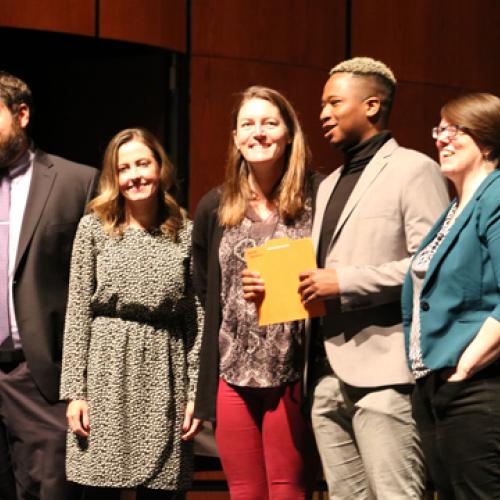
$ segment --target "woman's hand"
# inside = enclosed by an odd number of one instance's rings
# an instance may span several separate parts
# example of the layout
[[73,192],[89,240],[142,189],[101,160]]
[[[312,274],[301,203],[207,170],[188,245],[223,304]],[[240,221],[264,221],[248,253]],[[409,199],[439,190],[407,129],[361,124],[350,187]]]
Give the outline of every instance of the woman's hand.
[[459,367],[455,368],[451,368],[445,372],[443,373],[443,377],[449,382],[459,382],[465,380],[469,378],[470,374],[464,371],[459,369]]
[[184,421],[182,427],[183,434],[181,436],[181,440],[187,441],[193,438],[201,429],[202,424],[203,420],[193,417],[194,409],[194,401],[189,401],[186,406]]
[[458,361],[456,369],[450,369],[451,373],[445,379],[450,382],[456,382],[468,379],[476,373],[500,358],[500,322],[492,317],[488,317],[483,323],[476,336],[463,352]]
[[242,278],[242,282],[243,294],[244,299],[248,301],[258,303],[262,302],[265,293],[265,289],[264,282],[261,278],[258,272],[251,271],[248,269],[244,269],[241,274]]
[[73,400],[68,403],[66,414],[68,425],[72,432],[82,437],[88,437],[90,430],[90,423],[88,403],[84,400]]

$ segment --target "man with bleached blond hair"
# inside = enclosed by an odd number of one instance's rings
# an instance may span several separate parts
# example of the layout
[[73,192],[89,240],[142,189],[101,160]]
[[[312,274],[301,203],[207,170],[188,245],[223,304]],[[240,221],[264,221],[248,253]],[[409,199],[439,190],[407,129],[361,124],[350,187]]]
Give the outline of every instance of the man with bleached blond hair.
[[301,274],[300,292],[305,303],[326,298],[327,315],[311,325],[307,341],[309,348],[307,374],[312,396],[312,420],[331,499],[342,500],[383,499],[421,499],[424,489],[424,465],[419,439],[411,411],[410,396],[414,382],[406,363],[400,307],[401,286],[412,256],[420,243],[448,202],[446,185],[435,162],[423,154],[400,146],[387,128],[397,81],[391,71],[384,63],[365,57],[343,61],[333,68],[324,88],[320,118],[325,137],[333,147],[341,149],[345,158],[344,164],[322,182],[317,195],[313,231],[319,269]]

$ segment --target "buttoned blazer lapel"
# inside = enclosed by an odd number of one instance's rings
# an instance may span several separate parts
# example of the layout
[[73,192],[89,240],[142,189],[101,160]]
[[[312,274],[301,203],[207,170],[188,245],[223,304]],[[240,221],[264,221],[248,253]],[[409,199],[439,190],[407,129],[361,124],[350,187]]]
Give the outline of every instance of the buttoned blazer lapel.
[[397,143],[394,139],[389,139],[380,149],[366,166],[347,201],[345,206],[341,214],[329,245],[329,251],[346,222],[352,214],[354,210],[364,196],[369,192],[369,188],[388,163],[395,149],[399,147]]
[[17,269],[22,258],[28,247],[43,212],[56,177],[56,173],[52,163],[46,155],[39,151],[36,151],[33,163],[33,169],[28,197],[24,213],[21,229],[15,265],[15,269]]
[[[460,234],[470,219],[476,207],[478,201],[482,194],[496,177],[500,176],[500,172],[495,172],[487,177],[479,187],[473,197],[468,203],[450,228],[448,233],[436,251],[436,253],[430,261],[428,270],[427,270],[422,287],[422,293],[425,292],[427,287],[430,282],[432,277],[441,264],[442,260],[449,252],[455,244]],[[436,235],[443,223],[446,216],[446,212],[440,219],[431,233],[422,244],[419,251],[429,244]]]

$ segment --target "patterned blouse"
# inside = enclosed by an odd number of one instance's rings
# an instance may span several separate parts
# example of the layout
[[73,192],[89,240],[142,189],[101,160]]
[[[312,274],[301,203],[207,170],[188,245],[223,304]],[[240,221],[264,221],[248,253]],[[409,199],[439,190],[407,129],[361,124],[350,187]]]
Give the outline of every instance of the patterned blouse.
[[253,211],[249,211],[239,225],[226,228],[223,235],[219,249],[219,255],[222,280],[221,285],[222,321],[219,334],[220,375],[226,382],[243,387],[274,387],[300,379],[303,357],[303,339],[304,323],[300,321],[275,324],[259,327],[255,303],[244,301],[241,280],[241,272],[246,267],[244,252],[246,248],[263,245],[266,240],[285,237],[296,239],[311,236],[311,208],[309,203],[301,216],[292,225],[287,225],[274,213],[266,220],[261,222]]
[[417,254],[411,265],[411,272],[413,284],[413,306],[412,323],[410,335],[409,357],[413,374],[416,379],[422,378],[432,371],[424,365],[421,346],[420,311],[420,298],[423,282],[430,263],[437,250],[448,233],[454,222],[454,216],[458,206],[455,202],[450,209],[440,229],[432,241],[423,249]]

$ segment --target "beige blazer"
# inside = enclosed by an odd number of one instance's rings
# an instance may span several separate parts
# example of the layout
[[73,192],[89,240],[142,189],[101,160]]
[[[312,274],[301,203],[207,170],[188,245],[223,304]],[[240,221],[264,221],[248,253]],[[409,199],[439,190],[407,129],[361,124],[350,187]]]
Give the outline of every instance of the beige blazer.
[[[326,320],[327,329],[325,345],[328,358],[333,369],[340,379],[355,386],[370,387],[413,382],[406,361],[400,307],[401,288],[411,257],[433,224],[448,204],[448,191],[438,165],[428,157],[416,151],[401,147],[392,139],[385,143],[366,167],[345,205],[330,243],[325,268],[335,268],[339,278],[341,311],[331,312]],[[342,167],[335,171],[322,182],[318,190],[312,236],[317,249],[327,202],[342,172]],[[308,337],[306,345],[311,344]]]

